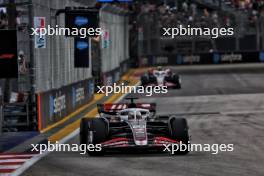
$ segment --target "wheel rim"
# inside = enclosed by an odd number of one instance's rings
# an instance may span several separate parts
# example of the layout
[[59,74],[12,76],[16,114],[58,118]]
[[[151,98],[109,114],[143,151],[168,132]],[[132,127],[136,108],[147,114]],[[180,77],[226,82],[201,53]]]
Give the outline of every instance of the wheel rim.
[[94,131],[89,131],[88,138],[88,143],[91,144],[93,143],[93,137],[94,139],[93,132]]

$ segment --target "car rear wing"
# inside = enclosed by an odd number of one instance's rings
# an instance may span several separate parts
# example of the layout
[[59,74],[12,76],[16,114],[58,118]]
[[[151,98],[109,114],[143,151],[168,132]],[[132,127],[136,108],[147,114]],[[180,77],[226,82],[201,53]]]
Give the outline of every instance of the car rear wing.
[[97,106],[99,114],[100,113],[104,113],[113,115],[117,114],[118,111],[123,110],[129,108],[140,108],[150,110],[148,111],[156,113],[156,103],[136,103],[130,104],[132,103],[107,103],[105,104],[98,104]]

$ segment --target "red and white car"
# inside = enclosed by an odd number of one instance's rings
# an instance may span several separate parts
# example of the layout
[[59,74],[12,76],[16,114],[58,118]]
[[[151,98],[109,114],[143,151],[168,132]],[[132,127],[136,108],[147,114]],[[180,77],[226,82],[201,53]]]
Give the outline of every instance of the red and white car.
[[148,70],[148,72],[141,76],[141,82],[142,86],[146,87],[147,86],[167,86],[168,88],[177,89],[181,89],[181,79],[179,75],[175,73],[174,73],[169,69],[163,69],[160,67],[156,68],[158,69],[152,69]]
[[[108,104],[98,104],[98,111],[101,117],[92,119],[82,118],[80,126],[80,144],[101,144],[102,151],[86,151],[91,155],[102,155],[111,150],[116,150],[120,151],[123,149],[127,150],[129,148],[139,150],[157,150],[162,151],[164,148],[164,144],[177,144],[181,142],[187,144],[189,140],[188,128],[186,119],[177,117],[173,115],[163,116],[156,116],[156,104],[142,103],[134,103],[134,98],[132,98],[130,103]],[[189,151],[181,151],[180,154],[187,154]]]

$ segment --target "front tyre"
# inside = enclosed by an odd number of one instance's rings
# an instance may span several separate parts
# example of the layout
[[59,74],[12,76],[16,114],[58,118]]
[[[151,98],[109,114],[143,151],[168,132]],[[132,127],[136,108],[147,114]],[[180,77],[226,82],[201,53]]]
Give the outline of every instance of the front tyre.
[[[188,126],[187,121],[185,118],[172,118],[170,121],[170,132],[171,138],[175,140],[183,143],[184,144],[188,145],[190,139],[189,138]],[[177,151],[175,154],[185,155],[186,154],[189,152],[187,148],[183,151]]]
[[[107,133],[108,134],[106,122],[104,120],[99,118],[94,118],[96,119],[83,119],[81,120],[80,129],[80,143],[83,144],[87,145],[92,144],[95,146],[105,141],[107,137]],[[100,156],[104,154],[103,148],[101,151],[95,151],[97,150],[91,151],[92,150],[87,150],[87,153],[91,156]]]

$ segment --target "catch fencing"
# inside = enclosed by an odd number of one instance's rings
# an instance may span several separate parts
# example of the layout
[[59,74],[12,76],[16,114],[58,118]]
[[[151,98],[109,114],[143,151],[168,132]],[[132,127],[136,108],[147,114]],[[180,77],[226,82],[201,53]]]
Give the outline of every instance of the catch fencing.
[[[57,122],[78,108],[90,101],[93,98],[94,80],[92,76],[91,57],[89,63],[90,67],[86,68],[74,68],[74,38],[65,36],[46,36],[45,41],[46,48],[34,48],[35,72],[35,92],[37,95],[38,129],[39,131]],[[34,0],[33,3],[33,17],[45,17],[45,26],[49,25],[55,28],[57,24],[60,27],[65,27],[65,14],[55,15],[58,9],[63,9],[66,7],[78,7],[89,6],[89,2],[85,1],[81,1],[65,0],[66,1],[54,0],[50,1]]]
[[[34,124],[38,125],[29,129],[36,129],[40,130],[58,121],[79,107],[91,100],[93,96],[94,82],[92,75],[92,67],[86,68],[74,68],[74,38],[63,36],[46,36],[41,39],[30,35],[31,31],[30,28],[40,24],[45,26],[49,25],[55,28],[57,24],[60,27],[64,27],[65,21],[64,13],[56,18],[56,13],[58,9],[63,9],[68,6],[74,7],[93,6],[96,0],[85,1],[87,0],[63,0],[63,4],[61,0],[15,0],[17,15],[18,50],[24,57],[25,61],[23,71],[19,72],[17,83],[16,89],[13,89],[13,91],[22,93],[27,96],[29,92],[32,98],[26,98],[23,100],[25,105],[30,101],[30,107],[26,109],[23,113],[27,113],[27,119],[30,119],[30,124]],[[7,121],[12,120],[10,116],[6,115],[4,119]],[[11,108],[11,112],[16,111]],[[14,104],[10,104],[12,107]]]
[[[36,93],[48,91],[53,89],[57,89],[86,79],[90,79],[92,77],[91,72],[91,68],[74,68],[74,38],[70,37],[62,36],[46,36],[46,48],[41,48],[34,49],[35,69]],[[58,26],[63,27],[65,26],[65,17],[62,13],[56,20],[55,15],[57,9],[63,9],[67,6],[81,6],[86,5],[75,2],[71,0],[66,0],[62,2],[58,0],[48,1],[34,0],[33,9],[33,13],[35,17],[45,17],[45,21],[46,25],[50,24],[53,28],[57,24]]]
[[[38,109],[38,129],[42,130],[51,125],[57,122],[75,110],[88,102],[93,98],[94,88],[94,76],[92,73],[99,70],[101,74],[101,82],[108,85],[118,81],[123,73],[127,71],[128,67],[128,61],[129,57],[128,48],[129,33],[128,28],[128,17],[125,12],[119,8],[108,5],[105,5],[100,11],[100,26],[103,32],[100,45],[100,56],[96,55],[98,54],[96,44],[92,45],[92,58],[90,59],[89,68],[74,68],[74,39],[70,37],[60,36],[47,36],[46,41],[46,48],[42,49],[34,49],[34,55],[36,66],[36,89]],[[65,15],[60,15],[56,20],[55,15],[57,9],[62,9],[66,6],[76,7],[84,5],[88,5],[68,0],[63,5],[60,0],[46,2],[39,0],[34,5],[34,16],[45,17],[46,23],[54,27],[56,24],[63,27],[65,20]],[[96,65],[101,68],[100,69],[92,67]]]
[[107,85],[111,85],[119,80],[121,75],[128,70],[129,48],[129,19],[127,13],[119,8],[109,5],[105,5],[100,12],[100,27],[102,28],[103,32],[101,43],[101,68],[102,76],[101,74],[102,84]]
[[[243,62],[262,62],[263,58],[264,44],[264,17],[260,17],[254,24],[254,28],[249,30],[247,29],[251,27],[247,24],[241,24],[240,21],[246,21],[241,17],[232,15],[228,15],[232,22],[230,27],[234,28],[234,35],[230,36],[220,36],[217,38],[213,38],[210,36],[175,36],[175,38],[167,37],[163,36],[162,27],[167,27],[158,19],[162,17],[156,13],[153,12],[149,13],[143,13],[138,16],[138,44],[137,53],[139,65],[144,66],[152,63],[156,65],[161,64],[167,65],[172,64],[186,63],[187,64],[191,63],[206,64],[222,63],[221,58],[224,55],[235,55],[240,54],[239,59],[230,58],[224,63]],[[190,62],[184,62],[186,56]],[[199,59],[192,57],[198,55]],[[218,62],[218,57],[221,61]],[[178,27],[172,25],[171,27]],[[189,57],[190,55],[194,60]],[[206,55],[211,57],[206,57]]]

